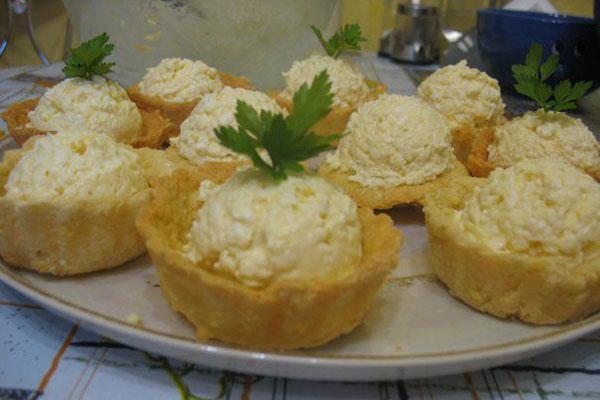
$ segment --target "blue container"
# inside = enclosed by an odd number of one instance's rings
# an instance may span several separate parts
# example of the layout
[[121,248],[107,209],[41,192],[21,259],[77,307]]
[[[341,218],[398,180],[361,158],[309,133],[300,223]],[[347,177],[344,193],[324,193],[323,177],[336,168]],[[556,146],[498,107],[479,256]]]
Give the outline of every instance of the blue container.
[[595,82],[595,88],[600,84],[600,40],[597,35],[594,20],[581,17],[497,9],[483,9],[478,11],[477,21],[479,49],[485,71],[498,80],[504,91],[514,92],[514,81],[511,68],[513,64],[524,64],[530,45],[536,43],[542,44],[544,61],[552,52],[560,54],[560,66],[549,82],[553,84],[564,79],[569,79],[573,82],[582,80]]

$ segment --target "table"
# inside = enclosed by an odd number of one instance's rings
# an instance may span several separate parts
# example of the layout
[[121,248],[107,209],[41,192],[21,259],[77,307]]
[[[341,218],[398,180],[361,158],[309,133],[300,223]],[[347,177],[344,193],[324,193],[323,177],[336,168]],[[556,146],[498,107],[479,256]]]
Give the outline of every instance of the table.
[[[305,381],[253,376],[209,369],[147,353],[111,341],[57,317],[0,283],[0,399],[190,399],[261,399],[284,400],[291,399],[488,399],[492,400],[525,399],[600,399],[600,332],[544,355],[506,366],[440,378],[370,383],[341,383]],[[55,81],[61,78],[61,64],[48,67],[24,67],[0,71],[0,111],[11,103],[43,93],[44,88],[35,82]],[[393,93],[414,94],[416,88],[405,72],[397,65],[368,54],[355,59],[367,77],[385,83]]]

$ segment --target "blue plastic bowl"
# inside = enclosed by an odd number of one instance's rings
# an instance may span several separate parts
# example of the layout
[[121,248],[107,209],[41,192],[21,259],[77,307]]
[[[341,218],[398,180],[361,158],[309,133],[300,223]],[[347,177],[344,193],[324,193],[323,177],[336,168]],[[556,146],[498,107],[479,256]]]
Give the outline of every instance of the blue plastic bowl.
[[593,19],[580,17],[496,9],[483,9],[478,11],[477,21],[479,49],[486,72],[498,80],[504,91],[514,91],[515,82],[510,67],[515,64],[524,64],[530,45],[537,42],[543,46],[544,60],[553,52],[559,54],[561,66],[553,76],[549,83],[555,83],[564,79],[569,79],[574,82],[582,80],[594,81],[596,88],[600,83],[600,44]]

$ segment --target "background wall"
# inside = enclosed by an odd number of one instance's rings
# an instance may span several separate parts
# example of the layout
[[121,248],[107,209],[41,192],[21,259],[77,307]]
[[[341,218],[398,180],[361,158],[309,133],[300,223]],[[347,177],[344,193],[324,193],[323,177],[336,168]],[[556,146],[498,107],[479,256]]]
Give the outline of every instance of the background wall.
[[[342,23],[348,23],[355,22],[360,23],[368,39],[364,49],[372,51],[377,51],[379,38],[384,30],[392,27],[394,22],[393,11],[399,0],[343,0],[342,13]],[[67,21],[67,14],[61,0],[33,0],[33,19],[40,45],[50,60],[57,61],[63,58]],[[421,0],[427,3],[440,5],[443,12],[442,17],[444,26],[462,31],[467,30],[474,26],[476,9],[487,6],[490,0]],[[18,16],[15,21],[15,31],[5,54],[0,59],[0,68],[20,65],[37,64],[39,60],[30,44],[26,28],[24,16]],[[552,0],[553,5],[562,13],[592,17],[593,0]],[[4,0],[0,0],[0,32],[6,28],[6,11],[4,5]]]
[[[379,39],[384,31],[394,26],[393,12],[398,4],[408,0],[344,0],[342,7],[342,23],[359,23],[363,29],[368,39],[364,48],[371,51],[377,51]],[[442,12],[442,27],[463,31],[469,30],[475,26],[477,8],[489,7],[491,0],[420,0],[421,3],[439,6]],[[550,0],[560,13],[589,17],[593,17],[593,0]],[[497,0],[496,4],[505,4],[509,1]]]

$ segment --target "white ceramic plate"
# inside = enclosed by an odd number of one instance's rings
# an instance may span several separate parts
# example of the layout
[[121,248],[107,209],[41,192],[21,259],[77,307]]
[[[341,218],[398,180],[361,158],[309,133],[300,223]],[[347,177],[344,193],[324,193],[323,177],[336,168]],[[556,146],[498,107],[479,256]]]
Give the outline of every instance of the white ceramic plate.
[[[151,261],[146,255],[117,269],[71,278],[55,278],[9,267],[0,261],[0,280],[47,308],[66,318],[80,323],[88,328],[113,339],[145,350],[209,366],[242,372],[296,378],[355,381],[417,378],[463,372],[507,363],[549,350],[600,328],[600,314],[577,323],[554,327],[536,327],[513,321],[501,320],[478,312],[449,296],[446,290],[432,275],[428,259],[428,244],[421,211],[413,208],[393,210],[391,215],[405,235],[405,241],[400,255],[401,261],[380,294],[364,325],[327,345],[312,350],[288,352],[255,352],[214,342],[201,344],[195,340],[193,329],[184,319],[170,309],[161,295]],[[137,327],[127,323],[127,318],[133,312],[141,317],[144,326]],[[11,144],[5,140],[0,147],[0,153]]]

